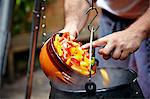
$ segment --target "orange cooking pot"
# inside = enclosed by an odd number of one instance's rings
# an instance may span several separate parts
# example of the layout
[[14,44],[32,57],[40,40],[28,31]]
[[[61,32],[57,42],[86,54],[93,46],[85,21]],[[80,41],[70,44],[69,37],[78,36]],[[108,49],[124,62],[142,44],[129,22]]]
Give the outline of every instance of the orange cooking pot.
[[58,81],[69,84],[70,83],[76,83],[76,82],[79,77],[84,78],[82,77],[88,78],[88,75],[85,75],[81,74],[75,70],[74,70],[63,61],[57,53],[56,49],[54,45],[55,36],[59,34],[60,37],[61,35],[62,37],[63,33],[57,33],[52,36],[52,37],[48,39],[41,49],[40,55],[39,58],[41,66],[41,68],[49,79],[53,81]]

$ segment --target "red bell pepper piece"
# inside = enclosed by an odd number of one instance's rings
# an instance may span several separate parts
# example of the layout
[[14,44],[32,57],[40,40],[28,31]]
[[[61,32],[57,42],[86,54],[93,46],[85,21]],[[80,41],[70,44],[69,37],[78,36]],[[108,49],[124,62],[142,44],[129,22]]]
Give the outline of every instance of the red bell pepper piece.
[[79,66],[80,64],[80,62],[76,59],[75,58],[71,58],[71,61],[75,64]]

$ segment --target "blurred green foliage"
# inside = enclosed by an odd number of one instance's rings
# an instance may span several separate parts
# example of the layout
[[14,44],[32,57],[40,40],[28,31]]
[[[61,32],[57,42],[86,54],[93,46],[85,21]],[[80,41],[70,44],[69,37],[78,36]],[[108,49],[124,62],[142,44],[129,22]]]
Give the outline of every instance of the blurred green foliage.
[[[12,36],[22,33],[30,33],[31,29],[32,16],[32,12],[34,5],[34,0],[16,0],[16,3],[15,4],[13,16],[14,16],[13,19],[12,32]],[[47,0],[47,5],[50,4],[56,3],[54,2],[57,0]]]
[[15,4],[13,16],[14,16],[13,18],[12,33],[13,36],[20,33],[29,33],[31,28],[31,18],[30,18],[32,14],[33,4],[34,4],[34,0],[16,0],[16,3]]

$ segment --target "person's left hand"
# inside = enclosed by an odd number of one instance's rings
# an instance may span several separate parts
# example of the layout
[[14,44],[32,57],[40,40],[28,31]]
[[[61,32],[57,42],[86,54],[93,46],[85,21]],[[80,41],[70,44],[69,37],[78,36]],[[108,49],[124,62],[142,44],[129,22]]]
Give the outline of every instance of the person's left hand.
[[[138,34],[142,34],[141,33],[125,30],[117,32],[116,32],[112,34],[106,36],[98,39],[99,40],[93,41],[93,47],[97,47],[104,46],[103,48],[99,49],[99,54],[103,56],[104,59],[109,59],[111,57],[115,59],[121,59],[121,60],[125,59],[132,53],[136,51],[139,47],[143,39],[141,35]],[[88,43],[84,45],[83,44],[82,48],[89,48],[90,44]]]

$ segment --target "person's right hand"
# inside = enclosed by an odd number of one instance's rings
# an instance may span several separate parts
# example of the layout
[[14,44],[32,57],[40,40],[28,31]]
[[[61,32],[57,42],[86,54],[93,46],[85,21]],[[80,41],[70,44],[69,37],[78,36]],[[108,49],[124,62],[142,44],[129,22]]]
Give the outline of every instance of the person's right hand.
[[[104,48],[99,49],[99,54],[105,59],[109,59],[111,57],[115,59],[118,59],[123,60],[127,58],[130,54],[134,52],[139,48],[141,43],[143,39],[142,35],[140,35],[145,33],[143,33],[135,32],[127,30],[122,30],[124,31],[119,31],[114,33],[98,39],[99,40],[93,41],[93,47],[97,47],[104,46]],[[88,43],[84,45],[83,44],[82,48],[88,48],[90,47],[90,43]]]

